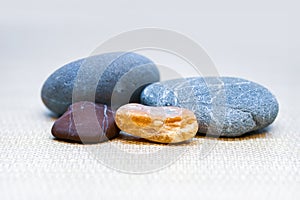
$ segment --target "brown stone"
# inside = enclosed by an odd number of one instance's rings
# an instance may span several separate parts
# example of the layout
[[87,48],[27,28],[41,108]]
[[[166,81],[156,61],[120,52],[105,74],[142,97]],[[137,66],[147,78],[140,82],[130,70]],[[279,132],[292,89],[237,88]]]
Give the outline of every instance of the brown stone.
[[111,108],[105,105],[100,104],[96,104],[92,102],[77,102],[70,106],[66,112],[55,122],[52,128],[52,133],[55,137],[60,139],[79,142],[86,143],[95,143],[102,142],[115,137],[119,134],[119,130],[114,121],[114,113]]
[[183,108],[166,106],[167,107],[156,107],[146,106],[139,104],[128,104],[121,107],[117,110],[115,119],[118,127],[123,131],[133,135],[153,141],[163,143],[176,143],[184,141],[193,138],[197,132],[198,128],[197,120],[193,112],[189,110]]

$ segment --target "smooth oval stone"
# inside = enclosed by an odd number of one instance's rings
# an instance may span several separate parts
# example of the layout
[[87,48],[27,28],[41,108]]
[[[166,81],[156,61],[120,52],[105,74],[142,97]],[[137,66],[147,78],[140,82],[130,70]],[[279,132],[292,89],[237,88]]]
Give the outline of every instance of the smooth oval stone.
[[129,102],[139,102],[141,92],[145,86],[151,83],[159,81],[159,71],[153,62],[144,56],[134,53],[115,52],[117,53],[107,53],[78,60],[65,65],[56,71],[47,79],[42,88],[41,96],[44,103],[50,110],[59,115],[63,114],[72,103],[72,102],[85,101],[89,101],[109,105],[111,106],[112,96],[114,96],[114,100],[113,104],[120,106]]
[[189,109],[195,113],[199,126],[199,132],[202,133],[217,136],[225,136],[232,137],[237,136],[266,127],[274,121],[278,113],[279,107],[277,100],[268,89],[258,84],[241,78],[223,77],[208,77],[206,78],[197,77],[193,78],[170,80],[152,84],[146,87],[141,94],[141,103],[150,106],[176,106]]
[[86,143],[96,143],[106,141],[115,137],[119,135],[119,130],[115,123],[114,118],[114,113],[108,105],[97,104],[90,102],[78,102],[73,104],[68,108],[67,112],[62,115],[54,124],[52,128],[52,133],[55,137],[60,139],[79,142]]
[[125,132],[148,140],[157,142],[162,143],[176,143],[185,141],[190,139],[196,135],[198,128],[197,120],[193,112],[186,109],[175,107],[154,107],[146,106],[139,104],[128,104],[121,107],[117,110],[115,119],[117,125],[121,130]]

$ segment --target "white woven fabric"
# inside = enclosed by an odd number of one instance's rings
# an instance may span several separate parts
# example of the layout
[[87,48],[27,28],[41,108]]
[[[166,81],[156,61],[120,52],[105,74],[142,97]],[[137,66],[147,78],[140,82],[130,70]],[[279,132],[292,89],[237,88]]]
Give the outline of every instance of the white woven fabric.
[[[9,87],[1,83],[2,96],[0,100],[1,105],[0,124],[0,183],[1,199],[120,199],[180,199],[184,198],[195,199],[298,199],[300,178],[299,171],[299,107],[293,107],[292,103],[286,105],[284,96],[278,96],[281,106],[280,113],[275,123],[268,129],[259,134],[239,138],[217,139],[217,144],[206,157],[201,157],[197,151],[188,151],[173,164],[156,172],[138,175],[118,172],[105,166],[100,162],[82,145],[56,141],[51,135],[50,130],[54,121],[40,101],[39,93],[43,78],[37,75],[20,84],[13,81]],[[113,139],[112,143],[127,152],[153,153],[161,145],[138,140],[125,140],[126,138]],[[29,77],[32,72],[8,70],[2,70],[4,75],[2,81],[17,80],[22,76]],[[200,141],[200,145],[212,139],[198,136],[194,141]],[[100,152],[104,155],[109,155],[111,159],[121,159],[109,152]],[[282,95],[281,89],[274,92]],[[154,162],[162,158],[152,158]],[[124,160],[124,164],[129,161]]]

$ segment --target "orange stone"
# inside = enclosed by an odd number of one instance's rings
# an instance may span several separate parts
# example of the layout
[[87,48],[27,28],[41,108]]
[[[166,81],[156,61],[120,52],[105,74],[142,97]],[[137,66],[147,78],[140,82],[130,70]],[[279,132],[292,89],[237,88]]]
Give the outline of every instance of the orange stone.
[[163,143],[176,143],[185,141],[190,139],[196,135],[198,128],[196,117],[192,111],[183,108],[166,106],[167,107],[156,107],[146,106],[139,104],[127,104],[117,109],[115,120],[118,127],[123,131],[133,135],[153,141]]

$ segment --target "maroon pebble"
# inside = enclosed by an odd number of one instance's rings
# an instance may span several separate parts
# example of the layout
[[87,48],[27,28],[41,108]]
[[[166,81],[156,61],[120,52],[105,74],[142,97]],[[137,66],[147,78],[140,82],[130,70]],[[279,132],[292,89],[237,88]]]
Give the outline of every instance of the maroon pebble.
[[114,113],[108,105],[97,104],[90,102],[83,101],[72,104],[68,109],[54,124],[52,128],[52,135],[59,139],[79,142],[86,143],[94,143],[103,142],[118,136],[120,130],[118,128],[115,123],[114,118]]

